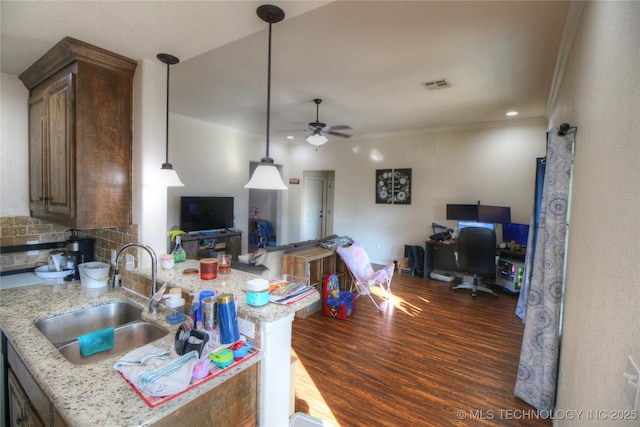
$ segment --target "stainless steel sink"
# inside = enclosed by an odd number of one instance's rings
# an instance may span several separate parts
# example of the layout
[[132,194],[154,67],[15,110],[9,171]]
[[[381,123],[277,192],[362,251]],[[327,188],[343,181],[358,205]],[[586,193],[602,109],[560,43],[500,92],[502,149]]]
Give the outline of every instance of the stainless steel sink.
[[60,346],[71,340],[75,340],[78,336],[110,327],[114,327],[118,326],[141,319],[142,309],[132,304],[125,302],[114,302],[61,315],[41,320],[34,324],[54,345]]
[[[93,363],[130,350],[161,338],[168,332],[141,319],[142,309],[132,304],[125,302],[115,302],[68,313],[38,321],[34,324],[46,338],[72,363],[81,365]],[[81,357],[78,336],[108,328],[113,326],[115,330],[115,342],[114,349],[87,357]]]
[[115,328],[115,341],[113,349],[86,357],[81,356],[79,341],[75,340],[59,348],[60,353],[68,360],[72,363],[78,365],[85,365],[109,358],[115,355],[121,355],[131,350],[166,336],[167,332],[150,323],[143,321],[138,321]]

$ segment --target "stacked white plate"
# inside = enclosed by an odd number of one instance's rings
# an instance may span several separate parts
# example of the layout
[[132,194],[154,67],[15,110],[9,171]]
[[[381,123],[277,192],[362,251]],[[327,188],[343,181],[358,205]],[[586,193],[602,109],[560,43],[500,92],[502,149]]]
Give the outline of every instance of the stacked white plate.
[[69,270],[55,271],[49,271],[49,265],[42,265],[44,266],[37,267],[34,272],[38,278],[45,279],[54,279],[67,277],[69,275],[74,273],[74,269]]

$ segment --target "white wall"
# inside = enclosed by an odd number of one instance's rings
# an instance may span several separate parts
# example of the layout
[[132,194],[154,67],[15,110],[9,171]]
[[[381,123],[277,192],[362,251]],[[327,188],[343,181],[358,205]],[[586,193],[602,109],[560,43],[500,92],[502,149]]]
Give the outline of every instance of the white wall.
[[[242,242],[243,253],[247,251],[248,231],[249,201],[249,190],[244,188],[249,179],[249,167],[251,161],[258,161],[266,154],[265,136],[241,132],[184,116],[171,114],[170,119],[171,162],[186,187],[170,188],[168,194],[168,211],[167,226],[179,225],[180,196],[233,196],[234,200],[235,227],[243,231]],[[287,146],[271,139],[270,144],[270,155],[276,163],[287,164]],[[285,202],[287,190],[279,194],[280,203]],[[282,230],[282,225],[273,220],[277,230]],[[283,176],[286,176],[286,167],[283,167]]]
[[28,102],[29,91],[17,77],[2,73],[1,77],[0,90],[1,94],[0,103],[0,216],[29,216],[28,199]]
[[[318,149],[302,141],[289,144],[271,139],[270,156],[283,165],[283,178],[302,178],[304,170],[335,170],[334,234],[345,234],[362,241],[375,262],[383,263],[402,257],[405,244],[423,244],[433,222],[455,226],[454,222],[445,220],[446,203],[474,203],[480,199],[484,204],[512,206],[512,222],[529,222],[536,157],[544,155],[546,129],[543,122],[515,122],[511,126],[363,139],[333,140]],[[248,191],[244,186],[248,179],[249,161],[258,161],[265,154],[264,137],[240,132],[179,115],[170,114],[170,160],[186,187],[165,189],[152,186],[154,174],[164,161],[166,68],[158,62],[140,61],[134,81],[133,171],[134,223],[140,224],[140,240],[150,245],[160,254],[168,250],[166,232],[179,222],[179,199],[181,195],[223,195],[235,197],[236,227],[244,231],[242,242],[243,252],[247,249]],[[27,191],[27,92],[16,77],[3,75],[2,85],[14,89],[3,91],[2,168],[2,186],[12,190],[2,191],[1,215],[28,214]],[[413,183],[412,204],[407,206],[374,204],[374,170],[385,168],[411,168]],[[289,189],[278,194],[278,211],[284,213],[275,222],[279,242],[296,242],[301,239],[302,185],[289,185]],[[17,117],[6,116],[12,122],[5,126],[6,111],[16,112]],[[16,201],[5,204],[5,197]]]
[[[512,126],[412,135],[401,135],[366,139],[334,140],[318,149],[302,141],[290,144],[271,139],[270,155],[283,166],[283,178],[302,178],[304,170],[336,170],[334,233],[345,234],[362,241],[375,262],[385,262],[402,257],[405,244],[422,244],[431,231],[431,222],[456,226],[445,219],[446,203],[474,203],[480,199],[484,204],[512,206],[512,221],[528,223],[531,206],[536,157],[544,155],[546,125],[540,123],[516,122]],[[243,252],[247,249],[247,224],[249,210],[248,191],[244,186],[248,179],[249,161],[257,161],[264,156],[264,136],[240,132],[178,115],[170,114],[170,160],[186,187],[165,189],[152,186],[154,173],[164,161],[165,95],[166,70],[162,64],[142,60],[137,68],[134,82],[133,171],[134,223],[140,224],[140,240],[150,245],[160,254],[166,252],[166,232],[179,222],[179,199],[181,195],[222,195],[235,197],[235,224],[243,232]],[[3,74],[2,121],[2,203],[0,215],[28,215],[27,91],[16,77]],[[413,187],[412,204],[408,206],[376,205],[374,197],[374,170],[384,168],[412,168]],[[279,240],[286,243],[301,240],[302,185],[289,185],[289,190],[278,193],[278,210],[284,214],[274,221]]]
[[[404,244],[421,244],[432,233],[431,222],[455,226],[455,222],[446,220],[446,203],[475,203],[480,199],[483,204],[512,206],[512,222],[528,223],[532,207],[536,157],[545,156],[546,124],[540,121],[515,121],[509,126],[366,139],[334,140],[317,149],[303,141],[288,143],[271,140],[270,153],[277,163],[282,163],[285,183],[290,177],[302,179],[304,170],[336,170],[334,233],[345,234],[362,241],[375,262],[386,262],[403,257]],[[243,231],[243,252],[247,247],[247,227],[249,210],[248,191],[244,186],[248,179],[249,162],[264,156],[264,136],[240,132],[184,116],[170,114],[170,160],[186,186],[181,188],[169,188],[167,227],[179,224],[179,198],[183,195],[235,196],[235,226]],[[412,168],[413,178],[412,204],[408,206],[376,205],[374,196],[375,168]],[[302,185],[288,185],[289,190],[278,192],[283,214],[275,224],[279,241],[286,243],[301,240]]]
[[640,255],[640,144],[640,24],[640,2],[583,2],[582,15],[558,96],[550,118],[550,127],[566,122],[577,126],[564,311],[557,403],[559,410],[601,410],[609,416],[607,420],[598,422],[585,416],[578,420],[558,420],[558,425],[567,426],[611,425],[622,426],[639,426],[640,412],[634,420],[612,421],[612,410],[631,409],[625,397],[623,374],[629,354],[640,364],[640,284],[638,280],[638,262]]
[[[333,140],[318,149],[304,142],[292,145],[289,162],[289,176],[301,178],[303,170],[335,170],[335,184],[334,233],[348,235],[363,242],[373,262],[384,263],[403,257],[405,243],[423,245],[427,237],[432,234],[431,223],[436,223],[455,227],[455,221],[446,221],[446,203],[475,203],[479,200],[486,205],[510,206],[512,210],[512,222],[529,223],[533,202],[536,158],[544,156],[546,144],[546,124],[541,120],[514,122],[509,126],[413,135],[400,135],[365,139]],[[384,205],[375,203],[375,169],[412,168],[412,205]],[[303,186],[289,186],[288,222],[289,228],[288,241],[294,241],[299,236]]]
[[[167,188],[154,185],[161,166],[165,162],[166,132],[166,66],[158,61],[141,60],[138,64],[134,78],[133,113],[133,223],[139,225],[140,241],[152,247],[158,256],[167,252],[167,204]],[[140,260],[142,266],[148,266],[151,259],[144,253]]]

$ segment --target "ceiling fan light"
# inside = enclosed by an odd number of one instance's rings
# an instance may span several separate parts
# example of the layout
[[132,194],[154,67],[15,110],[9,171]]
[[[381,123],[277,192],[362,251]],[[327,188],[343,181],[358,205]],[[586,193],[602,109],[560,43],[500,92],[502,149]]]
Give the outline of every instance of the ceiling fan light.
[[306,141],[312,145],[316,146],[320,146],[326,143],[329,140],[323,135],[314,133],[307,138]]
[[279,190],[288,190],[282,179],[278,169],[274,164],[265,162],[263,160],[257,167],[253,173],[249,182],[243,187],[250,189]]

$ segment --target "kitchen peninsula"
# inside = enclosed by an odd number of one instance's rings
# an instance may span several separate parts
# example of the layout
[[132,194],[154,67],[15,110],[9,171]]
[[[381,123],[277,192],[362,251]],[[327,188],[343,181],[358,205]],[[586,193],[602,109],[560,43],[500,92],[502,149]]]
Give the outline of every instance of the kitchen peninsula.
[[[87,365],[75,365],[65,359],[35,326],[34,321],[116,301],[127,301],[144,308],[143,318],[167,331],[167,335],[152,344],[158,347],[172,348],[177,325],[166,324],[164,307],[155,317],[147,312],[147,296],[141,297],[124,288],[114,289],[109,288],[89,289],[83,287],[77,282],[68,282],[58,285],[34,285],[0,291],[0,326],[9,346],[13,349],[54,409],[42,419],[44,425],[117,426],[141,426],[177,424],[179,420],[173,417],[204,414],[190,412],[188,408],[201,408],[203,413],[210,410],[211,403],[224,401],[225,386],[239,379],[256,383],[257,396],[252,397],[254,412],[257,398],[257,413],[253,418],[261,425],[288,425],[291,323],[295,312],[319,300],[319,294],[315,293],[291,305],[283,306],[268,304],[262,307],[251,307],[246,304],[245,283],[256,276],[236,270],[209,281],[200,280],[198,275],[184,276],[183,269],[197,267],[198,261],[190,260],[178,264],[170,271],[158,270],[158,282],[181,287],[185,293],[195,293],[209,288],[233,293],[236,297],[238,315],[253,325],[255,345],[263,351],[254,357],[224,373],[154,408],[148,407],[112,366],[121,354]],[[142,269],[136,273],[150,277],[150,271]],[[227,420],[218,419],[216,424],[228,424]]]

